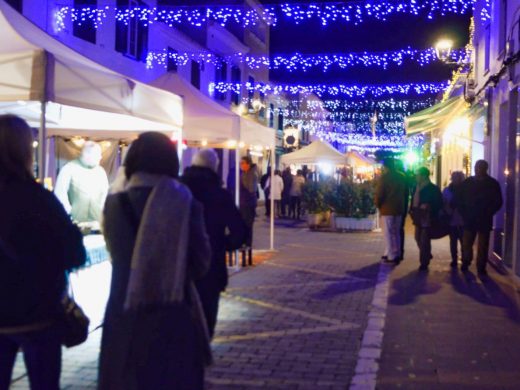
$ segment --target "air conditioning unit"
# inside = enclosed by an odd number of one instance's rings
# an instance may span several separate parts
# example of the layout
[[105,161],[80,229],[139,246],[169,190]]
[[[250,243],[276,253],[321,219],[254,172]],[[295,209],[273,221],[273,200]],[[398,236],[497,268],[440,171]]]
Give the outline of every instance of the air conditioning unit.
[[475,98],[475,93],[476,83],[475,79],[467,77],[465,81],[464,88],[464,97],[466,101],[472,103]]

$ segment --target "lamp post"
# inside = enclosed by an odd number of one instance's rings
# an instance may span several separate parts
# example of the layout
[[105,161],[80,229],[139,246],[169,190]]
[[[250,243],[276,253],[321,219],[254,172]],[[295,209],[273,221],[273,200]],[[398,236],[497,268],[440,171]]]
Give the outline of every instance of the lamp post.
[[458,66],[458,63],[450,60],[451,58],[451,54],[453,47],[453,41],[448,39],[441,39],[436,43],[435,48],[436,54],[438,59],[447,64],[457,64]]

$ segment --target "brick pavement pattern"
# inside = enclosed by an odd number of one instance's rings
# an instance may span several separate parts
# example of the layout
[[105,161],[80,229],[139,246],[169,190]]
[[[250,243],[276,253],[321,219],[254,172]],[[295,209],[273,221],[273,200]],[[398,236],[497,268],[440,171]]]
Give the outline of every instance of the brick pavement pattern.
[[[213,344],[215,363],[206,373],[206,389],[346,389],[354,373],[361,339],[365,330],[379,267],[378,259],[382,249],[381,235],[374,233],[355,233],[349,234],[309,232],[303,223],[289,226],[279,226],[276,232],[277,252],[270,256],[263,256],[262,264],[236,272],[230,280],[230,285],[222,300],[216,335]],[[83,390],[96,388],[97,364],[101,331],[97,330],[92,333],[88,341],[82,345],[71,349],[64,349],[61,383],[63,389]],[[28,383],[21,357],[18,357],[12,389],[28,389]],[[261,220],[256,229],[255,247],[266,248],[268,241],[268,224]]]
[[301,228],[285,229],[277,229],[277,252],[270,259],[251,269],[243,271],[233,277],[222,301],[216,336],[214,340],[215,364],[207,373],[207,389],[346,389],[354,373],[361,339],[365,330],[379,267],[378,259],[381,249],[381,238],[379,234],[365,233],[342,234],[313,232]]
[[476,275],[475,264],[470,268],[471,272],[465,275],[460,270],[452,270],[448,264],[451,260],[447,239],[433,241],[433,259],[428,273],[418,271],[418,255],[412,236],[408,234],[407,253],[404,261],[392,272],[381,361],[377,387],[382,390],[399,389],[416,389],[420,390],[439,389],[520,389],[520,291],[510,279],[498,274],[492,267],[488,267],[489,277],[481,281]]

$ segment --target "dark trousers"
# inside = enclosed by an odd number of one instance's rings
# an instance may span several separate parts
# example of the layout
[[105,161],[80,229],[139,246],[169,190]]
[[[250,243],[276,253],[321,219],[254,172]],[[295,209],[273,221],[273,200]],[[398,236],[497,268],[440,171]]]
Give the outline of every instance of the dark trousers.
[[432,257],[431,251],[431,247],[430,228],[426,227],[415,226],[415,239],[419,249],[420,253],[420,264],[423,266],[428,266]]
[[291,217],[296,219],[300,219],[301,213],[301,197],[297,196],[291,196],[290,207],[289,217]]
[[460,242],[461,250],[462,253],[463,238],[463,232],[464,230],[462,226],[450,226],[449,234],[450,242],[450,250],[452,261],[452,262],[456,263],[458,259],[458,245]]
[[268,190],[264,191],[265,199],[265,215],[268,216],[270,215],[271,205],[271,203],[269,199],[270,193],[271,192],[267,191]]
[[253,242],[253,228],[256,215],[256,207],[251,205],[252,206],[241,206],[240,211],[242,217],[244,221],[247,228],[247,232],[246,243],[247,246],[251,247]]
[[284,216],[289,215],[290,201],[290,196],[284,195],[286,196],[282,196],[281,207],[281,215]]
[[220,293],[220,289],[205,286],[201,286],[197,285],[197,290],[199,294],[208,327],[210,338],[213,338],[217,321],[218,314]]
[[400,228],[399,233],[400,231],[400,256],[398,256],[402,259],[404,258],[404,254],[405,236],[405,226],[407,214],[405,212],[402,217]]
[[53,326],[43,330],[13,335],[8,335],[0,334],[0,390],[8,390],[17,353],[20,348],[23,350],[23,355],[28,374],[31,390],[59,390],[59,384],[61,368],[61,341],[59,335],[59,331]]
[[485,271],[488,259],[489,249],[490,233],[489,231],[483,232],[474,230],[464,229],[462,243],[462,261],[464,266],[469,266],[473,259],[473,246],[477,238],[477,271]]

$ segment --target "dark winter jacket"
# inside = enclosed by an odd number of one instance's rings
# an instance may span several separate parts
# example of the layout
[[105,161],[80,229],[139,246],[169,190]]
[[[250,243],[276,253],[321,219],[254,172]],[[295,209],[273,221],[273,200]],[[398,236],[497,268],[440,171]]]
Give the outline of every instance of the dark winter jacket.
[[13,180],[0,186],[0,333],[3,328],[35,325],[56,320],[60,314],[61,300],[65,291],[66,283],[65,271],[82,265],[87,261],[81,233],[73,223],[56,197],[33,180]]
[[[136,238],[137,228],[152,190],[149,186],[129,188],[126,194],[118,193],[108,196],[104,210],[104,234],[112,260],[112,276],[110,294],[106,309],[101,346],[98,389],[105,390],[136,389],[144,388],[155,389],[201,389],[202,385],[198,384],[201,380],[205,347],[197,330],[198,321],[193,314],[193,303],[188,301],[189,293],[181,304],[144,307],[138,310],[124,311],[124,305],[131,269],[132,256]],[[188,279],[195,281],[206,275],[210,250],[204,225],[202,207],[198,201],[192,201],[190,209],[187,271]],[[154,361],[162,364],[150,364],[150,356],[154,356]],[[174,203],[166,207],[175,207]]]
[[402,173],[395,171],[389,171],[382,174],[377,183],[375,194],[375,206],[379,209],[382,216],[399,216],[404,214],[406,205],[407,189],[406,177]]
[[[411,211],[415,226],[416,225],[430,226],[432,221],[438,218],[443,205],[443,201],[442,194],[438,186],[430,182],[421,189],[419,193],[419,207],[415,207],[414,206],[414,199],[417,188],[414,191],[412,198],[412,204]],[[428,213],[424,216],[424,210],[420,208],[421,205],[428,205],[427,211]]]
[[255,166],[254,164],[248,172],[241,172],[240,177],[240,208],[256,208],[257,204],[258,177],[256,164]]
[[246,235],[246,228],[238,210],[234,203],[231,194],[222,188],[221,181],[218,175],[210,169],[199,167],[190,167],[185,170],[182,180],[190,189],[193,195],[204,207],[204,215],[207,232],[209,236],[212,249],[212,258],[210,270],[206,276],[197,283],[197,285],[204,285],[217,291],[223,291],[227,285],[228,277],[225,259],[227,251],[240,248],[245,241]]
[[499,211],[503,203],[502,195],[499,183],[493,178],[487,175],[483,178],[471,177],[467,179],[462,183],[460,193],[456,202],[463,218],[465,227],[472,230],[487,232],[492,230],[493,224],[493,217],[495,213]]

